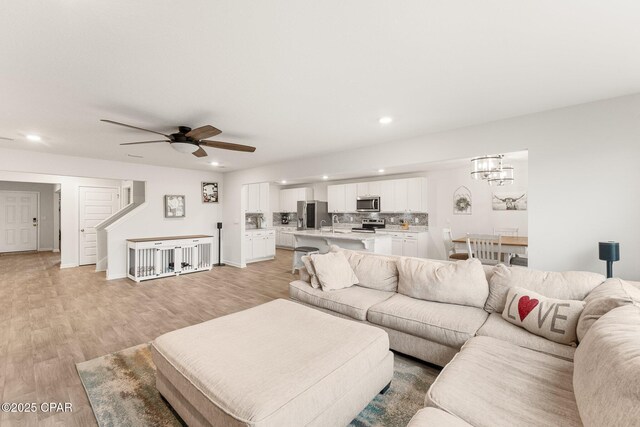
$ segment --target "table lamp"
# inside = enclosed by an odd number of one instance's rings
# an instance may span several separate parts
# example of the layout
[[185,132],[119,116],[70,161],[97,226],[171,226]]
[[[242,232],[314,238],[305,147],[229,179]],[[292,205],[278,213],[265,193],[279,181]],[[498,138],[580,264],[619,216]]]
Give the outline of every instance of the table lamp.
[[610,241],[605,242],[599,242],[599,259],[607,262],[607,278],[613,278],[613,261],[620,261],[620,251],[618,242]]

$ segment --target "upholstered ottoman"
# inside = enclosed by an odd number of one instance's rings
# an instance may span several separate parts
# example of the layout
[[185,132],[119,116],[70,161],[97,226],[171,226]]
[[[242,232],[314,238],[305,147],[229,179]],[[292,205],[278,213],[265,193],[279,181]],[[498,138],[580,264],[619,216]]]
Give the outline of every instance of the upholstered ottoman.
[[390,351],[387,333],[375,327],[335,317],[290,301],[280,299],[253,308],[162,335],[152,343],[152,355],[157,368],[157,388],[189,426],[345,426],[382,390],[390,383],[393,373],[393,355]]

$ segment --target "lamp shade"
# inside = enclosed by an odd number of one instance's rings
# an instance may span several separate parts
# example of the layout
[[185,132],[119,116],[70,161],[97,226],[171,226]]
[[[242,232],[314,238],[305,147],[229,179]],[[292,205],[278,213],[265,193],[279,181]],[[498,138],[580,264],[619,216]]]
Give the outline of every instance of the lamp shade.
[[599,259],[605,261],[620,261],[620,250],[618,242],[610,241],[605,242],[599,242]]

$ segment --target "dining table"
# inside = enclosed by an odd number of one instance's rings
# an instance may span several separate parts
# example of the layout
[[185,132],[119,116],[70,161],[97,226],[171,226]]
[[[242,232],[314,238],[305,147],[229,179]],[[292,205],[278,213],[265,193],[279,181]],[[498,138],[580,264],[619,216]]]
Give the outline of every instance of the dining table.
[[[528,236],[501,236],[501,250],[503,254],[509,254],[526,255],[528,247]],[[467,245],[467,237],[463,236],[452,240],[455,246],[456,250],[460,249],[460,252],[465,252],[468,250]]]

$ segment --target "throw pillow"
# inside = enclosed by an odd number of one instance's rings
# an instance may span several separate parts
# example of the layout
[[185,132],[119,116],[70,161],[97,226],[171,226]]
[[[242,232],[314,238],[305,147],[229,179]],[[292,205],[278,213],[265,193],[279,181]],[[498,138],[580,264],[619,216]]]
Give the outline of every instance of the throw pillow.
[[579,319],[577,329],[577,336],[580,342],[593,324],[602,316],[615,308],[626,305],[630,305],[635,302],[640,304],[640,288],[631,283],[617,278],[607,280],[592,291],[585,299],[585,307]]
[[312,287],[318,289],[316,288],[320,288],[320,284],[319,282],[312,262],[310,256],[306,255],[308,256],[305,256],[301,257],[301,260],[304,264],[306,271],[309,276],[309,281]]
[[605,280],[605,276],[595,273],[579,271],[557,272],[547,272],[521,267],[510,267],[500,264],[496,266],[489,282],[489,296],[483,309],[490,313],[503,313],[507,294],[512,287],[519,287],[539,293],[547,297],[552,298],[582,301],[593,289]]
[[505,309],[502,314],[503,318],[513,324],[521,327],[534,334],[565,345],[577,345],[576,329],[579,317],[584,307],[584,301],[553,299],[520,287],[513,287],[508,290]]
[[358,279],[346,258],[341,252],[335,253],[330,252],[325,254],[315,254],[311,255],[311,259],[318,280],[321,286],[323,291],[343,289],[359,283]]
[[483,308],[489,292],[485,272],[480,261],[474,258],[452,263],[444,263],[414,258],[402,257],[397,260],[397,265],[399,274],[398,293],[406,295],[417,299]]
[[358,285],[367,288],[390,292],[396,292],[398,284],[398,271],[395,259],[382,255],[359,252],[341,248],[333,245],[329,248],[331,252],[340,252],[344,254],[357,277],[359,281]]

